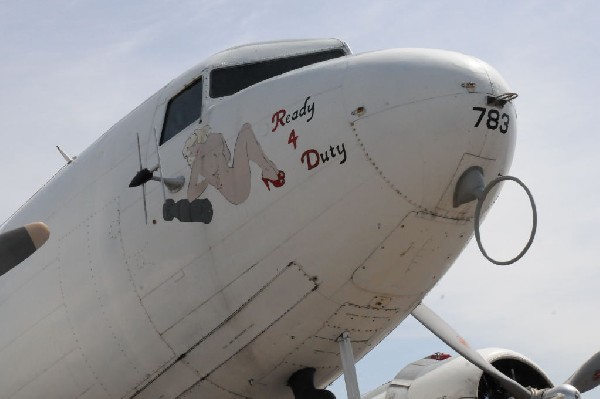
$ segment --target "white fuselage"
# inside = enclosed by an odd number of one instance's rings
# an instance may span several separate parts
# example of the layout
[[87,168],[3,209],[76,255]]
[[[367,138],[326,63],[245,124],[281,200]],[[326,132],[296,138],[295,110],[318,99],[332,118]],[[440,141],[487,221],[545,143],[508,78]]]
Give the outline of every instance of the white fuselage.
[[[7,229],[42,220],[50,227],[50,241],[23,263],[0,278],[0,398],[289,398],[293,397],[285,382],[293,372],[304,367],[316,367],[316,384],[325,385],[341,374],[337,336],[349,330],[355,355],[360,358],[401,322],[450,267],[472,235],[473,203],[452,208],[455,181],[469,166],[482,166],[487,180],[508,171],[514,151],[516,116],[511,102],[496,110],[505,117],[487,124],[487,113],[476,127],[480,113],[472,108],[497,109],[486,104],[486,98],[509,91],[505,83],[491,67],[472,57],[444,51],[407,49],[383,51],[339,58],[287,73],[218,100],[209,98],[210,67],[202,65],[176,79],[127,116],[51,180],[3,227]],[[144,213],[142,188],[128,188],[129,181],[139,169],[137,134],[141,143],[142,164],[149,168],[158,163],[155,131],[159,136],[169,99],[202,76],[204,102],[201,118],[159,147],[163,177],[185,176],[185,188],[174,194],[165,189],[166,199],[186,200],[191,167],[181,153],[190,135],[204,127],[223,136],[232,158],[241,127],[249,123],[263,152],[286,176],[279,188],[262,182],[264,170],[249,161],[251,183],[248,197],[234,205],[217,185],[209,185],[200,196],[213,204],[212,222],[205,224],[163,220],[163,189],[157,181],[146,183],[147,218]]]

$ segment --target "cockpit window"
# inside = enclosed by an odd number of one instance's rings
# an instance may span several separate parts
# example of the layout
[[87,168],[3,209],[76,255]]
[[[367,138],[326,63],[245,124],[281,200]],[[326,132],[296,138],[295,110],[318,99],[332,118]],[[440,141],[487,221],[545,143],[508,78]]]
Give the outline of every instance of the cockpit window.
[[200,118],[202,106],[202,79],[200,78],[187,87],[170,100],[168,104],[160,142],[161,145],[169,140],[196,120]]
[[335,49],[325,51],[251,63],[234,66],[215,69],[210,72],[210,87],[209,94],[213,98],[228,96],[255,84],[278,75],[313,64],[340,57],[347,55],[343,49]]

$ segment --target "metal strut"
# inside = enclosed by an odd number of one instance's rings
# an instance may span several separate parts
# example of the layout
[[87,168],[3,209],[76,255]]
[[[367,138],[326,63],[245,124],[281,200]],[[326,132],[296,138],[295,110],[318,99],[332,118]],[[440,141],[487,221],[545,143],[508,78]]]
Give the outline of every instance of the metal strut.
[[358,383],[354,357],[351,343],[350,334],[346,331],[339,336],[338,340],[345,382],[348,399],[360,399],[360,393]]

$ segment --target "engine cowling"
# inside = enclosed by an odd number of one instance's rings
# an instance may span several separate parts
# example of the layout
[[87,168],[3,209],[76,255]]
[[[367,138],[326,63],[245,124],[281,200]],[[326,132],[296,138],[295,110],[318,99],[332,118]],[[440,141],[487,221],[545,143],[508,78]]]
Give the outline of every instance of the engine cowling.
[[[486,375],[479,369],[460,356],[452,357],[441,354],[435,354],[429,357],[413,362],[400,371],[392,381],[363,396],[362,399],[502,399],[511,397],[495,380]],[[528,358],[514,351],[496,348],[481,349],[478,352],[504,374],[516,380],[523,385],[538,388],[544,388],[553,387],[552,383],[544,372]]]

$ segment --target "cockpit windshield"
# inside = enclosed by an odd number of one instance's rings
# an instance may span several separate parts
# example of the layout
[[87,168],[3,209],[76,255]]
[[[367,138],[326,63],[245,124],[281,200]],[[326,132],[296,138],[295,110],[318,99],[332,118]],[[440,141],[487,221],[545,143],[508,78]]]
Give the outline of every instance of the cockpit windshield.
[[268,79],[299,68],[328,60],[345,56],[346,52],[342,49],[337,48],[318,52],[268,60],[215,69],[210,72],[210,86],[209,95],[213,98],[217,98],[231,95],[248,87]]

